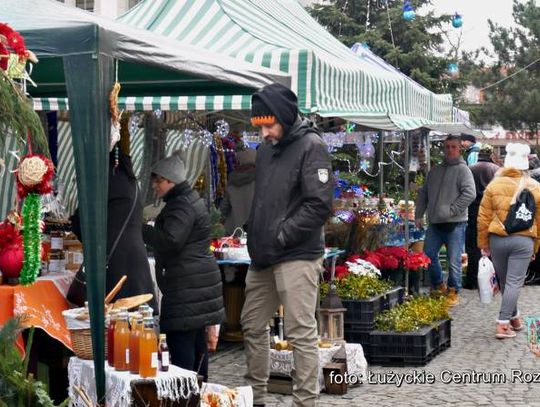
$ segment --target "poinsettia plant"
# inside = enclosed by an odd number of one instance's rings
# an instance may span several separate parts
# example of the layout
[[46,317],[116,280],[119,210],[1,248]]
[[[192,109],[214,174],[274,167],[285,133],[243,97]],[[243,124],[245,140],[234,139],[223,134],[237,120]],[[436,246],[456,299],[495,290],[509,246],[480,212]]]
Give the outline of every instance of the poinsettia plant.
[[0,223],[0,251],[13,248],[22,247],[23,243],[23,238],[21,234],[19,229],[12,223],[7,220]]
[[[380,279],[381,272],[374,264],[362,259],[357,255],[353,255],[346,259],[344,265],[338,265],[335,269],[334,282],[338,296],[343,299],[356,300],[368,299],[374,296],[382,294],[388,291],[392,288],[392,284],[385,280]],[[323,282],[320,287],[321,293],[321,297],[325,297],[328,292],[330,286],[330,282]]]
[[430,258],[423,253],[410,252],[401,247],[380,247],[373,251],[366,251],[359,257],[373,264],[381,270],[392,271],[402,268],[407,268],[411,271],[421,271],[428,267],[431,261]]

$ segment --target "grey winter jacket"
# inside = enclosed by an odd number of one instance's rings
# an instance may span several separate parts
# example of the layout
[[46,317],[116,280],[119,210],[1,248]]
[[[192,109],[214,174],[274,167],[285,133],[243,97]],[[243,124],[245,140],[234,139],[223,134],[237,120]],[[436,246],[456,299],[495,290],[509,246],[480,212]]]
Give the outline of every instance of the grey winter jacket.
[[459,158],[451,161],[443,161],[443,163],[432,168],[428,174],[425,183],[419,191],[416,201],[415,218],[420,219],[427,210],[428,219],[431,224],[444,223],[464,222],[468,220],[468,207],[476,196],[476,191],[472,173],[462,158]]

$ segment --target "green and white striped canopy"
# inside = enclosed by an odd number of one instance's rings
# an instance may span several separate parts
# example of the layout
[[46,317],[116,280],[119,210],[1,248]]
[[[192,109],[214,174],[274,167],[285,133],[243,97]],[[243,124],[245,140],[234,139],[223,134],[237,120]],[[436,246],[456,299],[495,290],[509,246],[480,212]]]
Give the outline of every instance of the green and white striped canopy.
[[[129,111],[150,111],[158,109],[164,111],[203,111],[244,110],[249,110],[251,106],[251,95],[226,95],[216,96],[213,95],[209,96],[161,96],[119,97],[118,103],[119,109]],[[51,98],[33,98],[33,105],[35,110],[40,111],[62,111],[69,110],[68,98]]]
[[452,98],[438,98],[428,91],[423,91],[396,73],[383,70],[356,55],[331,35],[310,16],[296,0],[145,0],[118,19],[135,27],[143,28],[199,48],[278,70],[291,76],[292,89],[298,94],[300,110],[305,113],[316,113],[326,116],[339,116],[365,112],[396,115],[432,121],[447,122],[452,120]]

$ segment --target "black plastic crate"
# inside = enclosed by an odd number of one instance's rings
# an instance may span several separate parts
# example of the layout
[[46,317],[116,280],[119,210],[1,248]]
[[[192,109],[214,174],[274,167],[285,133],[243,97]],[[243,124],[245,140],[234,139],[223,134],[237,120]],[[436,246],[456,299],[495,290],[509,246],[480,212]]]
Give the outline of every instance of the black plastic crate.
[[363,352],[366,359],[370,354],[370,332],[362,332],[353,330],[349,330],[345,329],[345,340],[349,343],[353,343],[362,345]]
[[345,332],[348,331],[360,332],[364,333],[368,333],[374,330],[375,329],[375,325],[374,320],[373,322],[367,323],[363,323],[345,322],[344,325]]
[[404,299],[405,291],[403,287],[396,287],[384,294],[384,300],[383,309],[386,310],[390,309],[396,305],[403,303]]
[[366,300],[342,300],[342,304],[347,310],[345,314],[344,321],[346,323],[357,324],[361,324],[365,326],[374,326],[375,317],[384,309],[384,295],[379,295]]
[[438,343],[439,347],[446,349],[451,346],[451,320],[444,320],[435,328],[438,338]]
[[[409,332],[399,333],[395,332],[373,331],[370,334],[370,359],[371,363],[387,366],[422,366],[426,364],[441,351],[449,347],[450,331],[450,321],[444,320],[427,327],[422,328],[415,332]],[[441,332],[443,338],[441,343]]]

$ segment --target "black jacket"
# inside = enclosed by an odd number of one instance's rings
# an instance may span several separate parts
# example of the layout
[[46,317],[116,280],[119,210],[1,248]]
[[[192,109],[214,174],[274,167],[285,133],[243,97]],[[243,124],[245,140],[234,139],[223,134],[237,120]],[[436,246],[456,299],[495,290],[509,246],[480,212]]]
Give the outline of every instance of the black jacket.
[[[148,304],[157,312],[157,303],[146,250],[141,231],[143,209],[140,190],[135,204],[134,202],[137,185],[137,180],[133,174],[131,160],[128,156],[121,154],[119,167],[114,168],[114,157],[111,153],[110,158],[108,194],[107,241],[107,257],[111,252],[112,246],[117,239],[129,213],[133,205],[135,205],[133,212],[114,250],[108,259],[106,277],[106,293],[111,291],[124,274],[128,277],[122,288],[113,300],[137,295],[150,293],[155,296]],[[79,210],[77,209],[71,220],[74,233],[84,242],[80,227]]]
[[323,225],[331,214],[334,187],[330,157],[326,145],[323,141],[317,128],[309,121],[298,118],[287,134],[275,145],[262,143],[257,153],[256,168],[255,194],[248,224],[248,247],[253,269],[262,269],[286,261],[315,259],[324,255]]
[[161,304],[160,327],[165,332],[194,330],[209,325],[222,323],[224,317],[221,275],[214,258],[209,249],[210,220],[208,212],[203,200],[185,182],[174,186],[163,198],[166,204],[156,219],[154,227],[145,224],[143,231],[144,241],[153,247],[156,259],[156,278],[163,295]]

